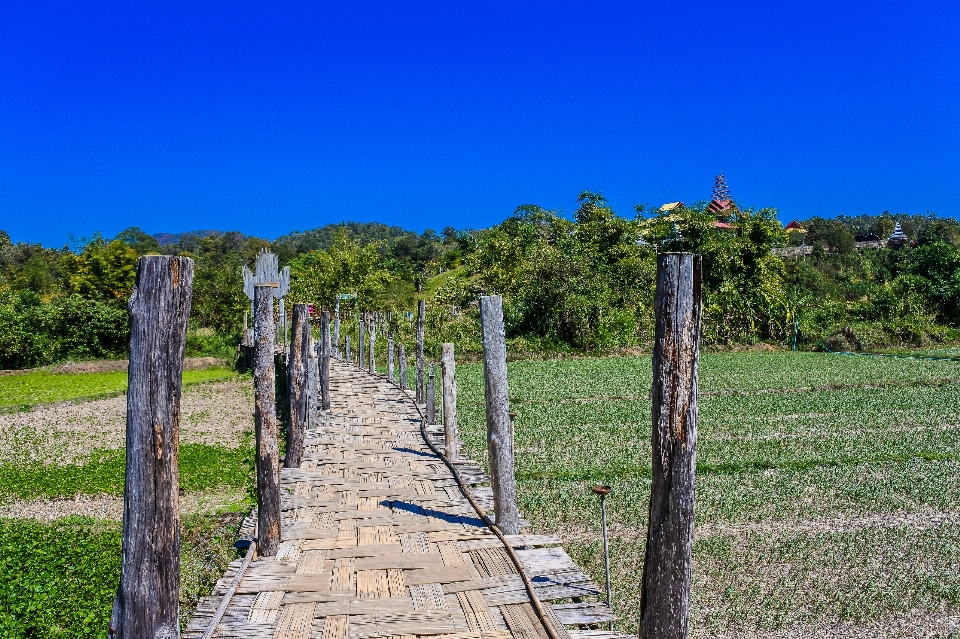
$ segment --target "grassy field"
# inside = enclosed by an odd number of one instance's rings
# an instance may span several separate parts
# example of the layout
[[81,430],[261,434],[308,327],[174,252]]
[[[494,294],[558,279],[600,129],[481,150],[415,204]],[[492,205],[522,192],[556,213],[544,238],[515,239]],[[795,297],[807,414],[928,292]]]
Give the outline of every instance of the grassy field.
[[[960,362],[800,353],[705,354],[702,359],[692,626],[693,636],[742,637],[835,636],[863,637],[948,636],[960,623],[960,446]],[[650,467],[650,359],[634,357],[510,363],[511,397],[516,420],[517,469],[523,513],[539,531],[561,533],[572,556],[603,583],[598,506],[588,487],[601,482],[614,486],[610,502],[615,605],[624,631],[636,630],[639,577],[643,560]],[[0,518],[0,637],[103,637],[119,569],[119,517],[69,515],[47,522],[20,516]],[[75,496],[117,504],[123,481],[122,430],[124,398],[116,397],[0,415],[5,430],[36,431],[3,440],[16,443],[0,460],[0,507],[20,502],[69,510]],[[224,489],[238,500],[224,509],[185,515],[182,548],[184,613],[210,586],[234,551],[231,546],[249,482],[251,461],[249,382],[226,381],[185,388],[182,419],[181,478],[188,498]],[[63,375],[33,374],[0,378],[4,391],[19,393],[12,406],[122,392],[123,373]],[[458,365],[461,430],[472,457],[485,460],[482,366]],[[99,438],[86,448],[61,452],[78,428]],[[62,460],[44,464],[18,462],[17,457],[39,449]],[[94,426],[90,416],[112,411],[117,414]],[[57,423],[65,430],[54,438],[43,439]]]
[[[960,362],[800,353],[704,354],[700,371],[700,404],[694,580],[691,626],[695,636],[824,636],[950,636],[947,627],[960,627],[960,484]],[[588,488],[598,482],[615,488],[608,502],[611,522],[615,604],[623,631],[636,631],[649,492],[651,363],[648,357],[510,363],[511,402],[516,413],[516,461],[522,511],[539,531],[561,533],[573,557],[603,583],[598,504]],[[482,368],[478,365],[457,366],[461,431],[472,457],[485,460]]]
[[[46,371],[32,371],[27,373],[0,376],[0,409],[28,408],[35,405],[53,402],[107,397],[125,393],[127,388],[127,371],[119,371],[96,373],[54,373]],[[188,370],[183,373],[184,385],[227,379],[236,374],[229,368],[209,368],[200,370]]]
[[[62,374],[33,372],[0,377],[0,406],[13,409],[0,412],[0,509],[6,516],[0,515],[0,638],[105,637],[112,601],[119,578],[124,457],[125,405],[126,372]],[[249,511],[253,469],[252,418],[252,387],[248,377],[239,377],[227,368],[185,371],[181,409],[179,466],[181,495],[181,613],[185,620],[201,595],[206,595],[235,553],[233,545],[242,514]],[[19,412],[16,408],[38,404],[31,411]]]

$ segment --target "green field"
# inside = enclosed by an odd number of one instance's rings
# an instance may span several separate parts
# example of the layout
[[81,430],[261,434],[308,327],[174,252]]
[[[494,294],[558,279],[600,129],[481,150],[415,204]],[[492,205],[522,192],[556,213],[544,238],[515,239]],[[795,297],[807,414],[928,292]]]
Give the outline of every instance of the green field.
[[[29,372],[0,376],[0,409],[25,408],[40,404],[64,401],[107,397],[125,393],[127,388],[127,371],[119,371],[96,373],[56,373],[45,371],[33,371]],[[187,370],[183,372],[183,383],[189,384],[228,379],[234,376],[236,372],[227,368],[217,367],[199,370]]]
[[[852,635],[870,636],[888,620],[907,618],[935,627],[943,616],[958,613],[960,597],[960,419],[960,362],[800,353],[705,354],[701,360],[696,527],[691,627],[698,636],[802,629],[811,632],[850,623]],[[538,531],[562,533],[573,558],[603,582],[598,505],[588,487],[603,482],[615,488],[608,502],[611,523],[615,608],[623,618],[619,629],[636,632],[650,481],[650,358],[639,357],[510,363],[512,409],[517,412],[515,442],[521,510]],[[483,383],[481,365],[458,366],[459,411],[462,435],[473,459],[484,460]]]
[[[886,629],[892,622],[913,629],[904,636],[945,636],[935,631],[960,608],[960,450],[960,362],[800,353],[704,354],[700,371],[700,407],[694,584],[691,618],[693,636],[817,636],[842,627],[842,636],[902,636]],[[598,504],[588,488],[597,482],[613,485],[610,507],[615,605],[621,630],[635,632],[644,549],[650,469],[650,358],[624,357],[510,363],[511,401],[516,413],[516,458],[522,511],[538,531],[561,533],[573,558],[603,583]],[[0,519],[0,637],[103,637],[119,567],[119,522],[73,517],[46,523],[23,519]],[[122,450],[101,450],[77,465],[0,465],[0,500],[120,494],[123,478]],[[232,543],[243,503],[225,512],[186,518],[182,553],[184,613],[209,587],[233,554]],[[181,478],[186,491],[249,487],[251,451],[247,434],[240,447],[188,443],[181,446]],[[123,374],[26,375],[19,403],[120,392]],[[458,365],[460,429],[472,458],[485,460],[482,365]]]
[[[122,435],[125,400],[106,399],[126,392],[127,372],[56,374],[42,371],[0,376],[0,419],[28,427],[4,440],[8,449],[0,452],[0,505],[31,503],[31,512],[69,510],[72,498],[113,505],[120,503],[124,485],[125,457]],[[0,638],[104,637],[119,576],[121,529],[119,515],[65,516],[48,522],[16,517],[0,517]],[[182,413],[179,470],[182,503],[199,504],[183,514],[181,537],[181,613],[186,620],[200,596],[206,595],[236,552],[232,546],[242,514],[250,510],[249,492],[253,474],[252,433],[238,426],[228,442],[222,438],[211,443],[183,441],[184,428],[197,428],[200,422],[222,422],[225,413],[217,409],[225,400],[220,386],[205,382],[228,381],[227,387],[236,387],[237,375],[228,368],[184,371],[184,402],[193,395],[193,412]],[[75,406],[96,406],[95,411],[111,411],[122,436],[105,449],[101,443],[75,463],[58,462],[43,456],[37,423],[57,426],[78,418]],[[12,412],[38,404],[48,404],[38,411]],[[79,437],[93,435],[78,430]]]

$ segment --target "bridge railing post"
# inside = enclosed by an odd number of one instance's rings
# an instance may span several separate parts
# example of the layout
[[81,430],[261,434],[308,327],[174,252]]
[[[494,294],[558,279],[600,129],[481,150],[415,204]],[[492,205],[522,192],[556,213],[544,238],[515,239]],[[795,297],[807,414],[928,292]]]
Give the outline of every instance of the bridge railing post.
[[358,323],[357,364],[360,368],[363,368],[364,362],[363,362],[365,354],[365,337],[366,323],[362,318]]
[[395,356],[394,353],[394,341],[392,333],[389,333],[387,339],[387,377],[389,381],[394,381]]
[[428,424],[436,424],[436,406],[435,383],[435,366],[432,362],[429,366],[428,378],[426,388],[426,409],[425,414]]
[[288,468],[299,468],[303,450],[303,435],[308,413],[308,383],[309,349],[311,332],[307,304],[298,303],[293,306],[290,346],[288,358],[288,396],[290,415],[287,428],[286,456],[284,465]]
[[256,462],[258,509],[258,531],[257,548],[260,556],[274,556],[278,550],[280,531],[279,460],[275,390],[275,371],[274,356],[275,326],[273,320],[273,290],[269,284],[257,284],[255,296],[255,354],[254,371]]
[[306,427],[311,427],[317,424],[318,416],[320,363],[318,350],[318,345],[311,335],[307,351],[308,357],[308,369],[306,389],[308,404],[307,418],[305,424]]
[[376,373],[375,352],[376,330],[377,326],[376,322],[371,318],[369,329],[369,352],[368,371],[371,373]]
[[419,300],[417,312],[416,335],[415,350],[416,380],[415,401],[419,404],[424,402],[424,345],[425,323],[425,300]]
[[658,256],[657,280],[654,305],[655,315],[655,338],[653,354],[652,411],[652,470],[648,530],[640,602],[640,637],[646,639],[681,639],[687,637],[689,604],[692,573],[691,563],[694,525],[694,495],[698,408],[698,369],[702,308],[702,261],[700,256],[688,253],[665,253]]
[[190,257],[146,256],[139,258],[135,284],[128,304],[131,330],[126,422],[126,455],[121,575],[110,621],[111,636],[121,638],[179,636],[180,537],[178,459],[179,408],[187,324],[191,305],[194,264]]
[[454,343],[443,343],[441,363],[442,375],[443,413],[445,455],[452,461],[459,460],[459,447],[456,400],[457,396],[455,374]]
[[332,356],[340,358],[340,320],[341,322],[340,313],[340,299],[338,295],[335,302],[333,335],[332,340]]
[[480,310],[483,348],[488,455],[491,472],[491,481],[497,525],[504,534],[519,534],[519,516],[516,489],[513,447],[513,423],[510,411],[506,358],[506,347],[502,300],[501,296],[482,296],[480,300]]
[[330,396],[330,360],[332,352],[329,316],[329,311],[323,311],[321,315],[321,335],[319,368],[320,376],[320,384],[321,410],[327,411],[330,410],[331,401]]

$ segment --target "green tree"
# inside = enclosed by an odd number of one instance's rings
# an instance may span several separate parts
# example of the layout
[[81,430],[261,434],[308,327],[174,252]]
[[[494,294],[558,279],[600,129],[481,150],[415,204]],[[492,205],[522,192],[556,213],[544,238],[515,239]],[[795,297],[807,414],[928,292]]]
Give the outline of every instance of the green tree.
[[111,301],[118,304],[125,304],[132,290],[135,278],[138,256],[136,250],[122,240],[106,241],[98,234],[83,247],[80,254],[67,256],[66,263],[67,269],[70,273],[68,283],[69,290],[89,299]]
[[306,302],[320,304],[329,308],[334,305],[336,294],[344,292],[357,292],[360,306],[371,308],[379,306],[382,302],[387,285],[397,277],[382,265],[378,241],[362,245],[343,231],[337,233],[329,249],[311,251],[300,255],[290,262],[291,270],[291,289],[289,299],[293,302]]

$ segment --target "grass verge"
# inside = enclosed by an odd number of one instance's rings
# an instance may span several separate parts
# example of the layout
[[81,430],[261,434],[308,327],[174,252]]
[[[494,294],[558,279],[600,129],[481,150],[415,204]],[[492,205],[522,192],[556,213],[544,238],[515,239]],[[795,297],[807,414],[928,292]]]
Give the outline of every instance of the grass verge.
[[[68,497],[83,494],[103,494],[122,495],[124,487],[125,450],[102,450],[94,454],[89,462],[79,465],[52,466],[34,465],[0,465],[0,499],[26,499]],[[249,447],[229,448],[197,444],[183,444],[180,448],[179,463],[180,487],[187,491],[198,491],[223,487],[244,489],[251,483],[254,464],[253,450]]]
[[[0,636],[12,639],[98,638],[107,636],[110,613],[120,574],[121,532],[120,522],[71,517],[48,523],[16,519],[0,519]],[[181,627],[185,624],[201,596],[205,596],[236,554],[232,544],[242,516],[234,511],[216,515],[188,516],[182,521],[181,540]]]
[[[16,375],[0,376],[0,410],[23,410],[39,404],[63,401],[97,399],[124,394],[127,388],[127,371],[121,371],[94,373],[51,373],[44,370]],[[183,381],[184,385],[229,379],[237,374],[230,368],[211,368],[199,370],[188,370],[183,372]]]

